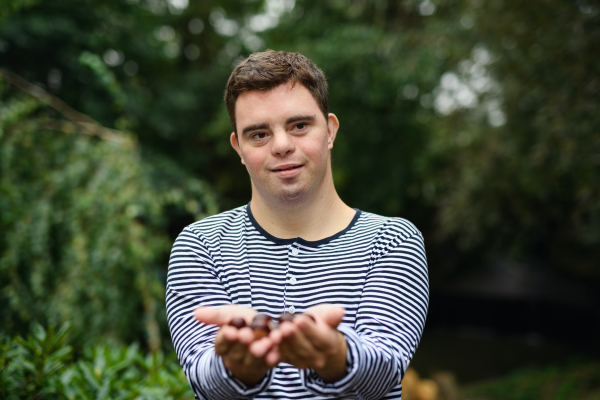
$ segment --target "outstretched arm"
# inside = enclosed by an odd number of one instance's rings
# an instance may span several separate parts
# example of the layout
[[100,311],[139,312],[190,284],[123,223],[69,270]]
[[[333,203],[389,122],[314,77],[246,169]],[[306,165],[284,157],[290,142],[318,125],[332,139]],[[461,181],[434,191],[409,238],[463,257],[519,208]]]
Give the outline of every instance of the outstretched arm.
[[[267,388],[272,378],[272,370],[257,366],[255,376],[245,376],[237,370],[237,376],[230,368],[235,364],[232,360],[239,357],[249,342],[248,333],[238,332],[232,327],[221,328],[233,315],[251,319],[255,312],[249,308],[238,306],[231,306],[232,300],[216,273],[215,263],[202,238],[187,227],[178,237],[172,250],[167,281],[167,316],[173,342],[176,352],[190,384],[198,398],[214,400],[250,399]],[[214,313],[210,311],[203,311],[196,315],[194,311],[200,307],[222,307],[226,310],[231,309],[225,313]],[[217,351],[221,352],[225,357],[220,356]]]
[[[278,331],[271,333],[271,339],[280,346],[266,355],[267,361],[278,358],[299,368],[302,380],[307,388],[316,394],[343,397],[360,397],[366,399],[379,399],[399,385],[419,342],[424,326],[428,302],[428,288],[427,267],[421,234],[415,234],[398,243],[374,262],[367,276],[357,313],[356,326],[341,325],[335,330],[343,315],[343,309],[330,306],[320,306],[306,313],[320,313],[315,323],[302,316],[296,318],[293,323],[285,323]],[[335,324],[324,323],[339,318]]]
[[206,324],[216,325],[220,327],[215,339],[215,353],[221,357],[226,368],[238,379],[248,386],[255,385],[264,378],[266,374],[271,368],[267,363],[264,356],[256,357],[249,350],[249,346],[253,343],[258,342],[268,350],[271,344],[269,340],[261,340],[255,341],[254,333],[249,327],[237,328],[228,324],[235,318],[243,318],[249,326],[257,312],[251,308],[233,305],[218,307],[200,307],[193,312],[197,321]]

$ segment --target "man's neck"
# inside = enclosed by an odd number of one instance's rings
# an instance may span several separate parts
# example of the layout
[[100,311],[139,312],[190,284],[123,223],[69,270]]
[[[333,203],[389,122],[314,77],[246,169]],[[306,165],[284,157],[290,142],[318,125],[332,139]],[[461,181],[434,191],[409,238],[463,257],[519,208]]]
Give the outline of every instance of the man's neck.
[[318,196],[291,207],[284,204],[267,204],[260,196],[253,194],[250,206],[253,215],[260,226],[273,236],[284,239],[299,237],[309,241],[317,241],[332,236],[346,228],[350,223],[355,215],[356,211],[345,204],[339,197],[333,186],[328,195]]

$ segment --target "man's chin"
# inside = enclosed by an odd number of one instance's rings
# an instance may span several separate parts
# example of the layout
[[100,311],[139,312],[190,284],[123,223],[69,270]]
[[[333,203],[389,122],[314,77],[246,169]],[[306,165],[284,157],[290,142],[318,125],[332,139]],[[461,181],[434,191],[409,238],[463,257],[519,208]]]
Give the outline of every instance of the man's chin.
[[278,199],[284,204],[288,206],[298,205],[304,202],[307,196],[305,191],[301,190],[290,190],[288,191],[283,191],[278,194]]

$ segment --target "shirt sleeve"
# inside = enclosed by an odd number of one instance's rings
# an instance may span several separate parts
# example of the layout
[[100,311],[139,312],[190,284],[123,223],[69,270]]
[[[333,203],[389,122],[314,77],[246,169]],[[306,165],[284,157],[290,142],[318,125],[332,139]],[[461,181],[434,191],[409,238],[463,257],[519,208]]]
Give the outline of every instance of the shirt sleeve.
[[197,322],[192,315],[195,308],[202,306],[218,306],[232,303],[231,297],[226,291],[215,270],[214,259],[201,237],[187,227],[177,238],[171,251],[167,281],[166,300],[167,318],[175,350],[189,382],[197,398],[215,400],[250,399],[267,388],[273,377],[272,369],[257,385],[249,387],[234,377],[224,365],[221,357],[215,354],[214,342],[218,328]]
[[425,322],[429,295],[427,265],[422,235],[418,231],[404,239],[397,239],[392,247],[374,261],[367,277],[357,313],[356,326],[342,325],[338,328],[345,336],[347,343],[347,375],[342,379],[333,383],[325,383],[314,370],[308,369],[300,371],[300,376],[306,388],[317,395],[369,399],[378,399],[384,396],[395,387],[399,385],[419,343]]

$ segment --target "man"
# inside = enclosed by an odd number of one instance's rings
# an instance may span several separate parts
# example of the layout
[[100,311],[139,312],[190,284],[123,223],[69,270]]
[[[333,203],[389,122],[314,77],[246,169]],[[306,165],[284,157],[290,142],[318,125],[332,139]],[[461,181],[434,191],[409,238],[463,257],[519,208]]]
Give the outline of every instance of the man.
[[[322,72],[307,58],[297,53],[268,51],[253,54],[236,67],[227,84],[225,99],[234,130],[229,140],[251,176],[252,196],[249,204],[205,219],[186,227],[174,244],[170,260],[167,289],[167,315],[175,350],[198,399],[288,399],[293,398],[400,399],[401,380],[419,342],[425,321],[428,299],[428,278],[422,235],[411,223],[400,218],[387,218],[350,208],[338,196],[333,183],[331,167],[331,151],[339,126],[338,117],[328,112],[326,80]],[[275,318],[284,312],[295,314],[294,321],[282,323],[266,337],[256,339],[250,327],[237,328],[228,324],[236,317],[244,318],[249,325],[258,311]]]

